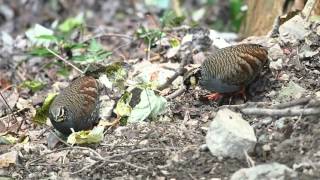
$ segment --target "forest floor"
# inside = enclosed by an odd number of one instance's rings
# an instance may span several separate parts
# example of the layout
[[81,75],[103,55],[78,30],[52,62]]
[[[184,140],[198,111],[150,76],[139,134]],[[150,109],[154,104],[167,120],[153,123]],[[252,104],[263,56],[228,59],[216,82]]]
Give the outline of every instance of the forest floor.
[[[15,179],[172,179],[208,179],[215,178],[228,179],[235,171],[251,166],[245,159],[214,157],[204,146],[208,128],[218,110],[222,108],[228,108],[242,113],[244,119],[248,121],[255,131],[257,142],[254,152],[249,155],[256,165],[273,162],[284,164],[298,172],[300,179],[320,179],[320,128],[319,115],[283,116],[277,116],[246,114],[241,111],[242,105],[246,104],[250,107],[268,108],[275,104],[289,102],[294,99],[309,98],[308,102],[316,98],[320,98],[320,62],[319,43],[307,51],[315,54],[309,56],[300,54],[305,51],[305,40],[296,44],[285,44],[281,49],[278,42],[270,43],[271,39],[263,37],[253,37],[248,39],[244,42],[260,43],[270,47],[269,52],[274,57],[282,59],[279,69],[266,66],[261,74],[247,90],[247,101],[237,97],[232,99],[226,98],[220,103],[211,102],[203,98],[208,92],[198,88],[190,89],[178,97],[168,100],[167,113],[158,120],[154,121],[115,127],[106,129],[103,142],[98,144],[82,146],[72,146],[61,143],[53,148],[48,147],[49,126],[39,126],[31,122],[34,114],[29,106],[39,107],[49,92],[56,90],[55,86],[58,82],[67,84],[79,74],[71,68],[67,76],[56,75],[60,67],[56,64],[52,64],[55,58],[32,57],[26,53],[30,50],[23,45],[26,40],[24,33],[28,27],[38,23],[45,25],[53,20],[66,18],[71,14],[76,15],[81,6],[75,0],[75,5],[68,13],[62,8],[62,13],[51,11],[47,4],[42,4],[43,8],[37,12],[30,5],[23,7],[17,5],[15,11],[20,14],[6,21],[2,21],[0,16],[0,30],[9,33],[15,41],[11,48],[0,45],[0,84],[1,92],[15,113],[16,120],[12,118],[10,111],[4,103],[0,105],[0,133],[10,132],[20,138],[22,142],[15,144],[0,145],[0,154],[11,152],[17,152],[18,161],[8,167],[0,169],[0,177],[11,177]],[[146,21],[145,16],[133,17],[129,7],[120,21],[111,18],[116,12],[103,6],[87,3],[84,7],[93,10],[95,14],[88,21],[92,32],[103,30],[103,32],[113,34],[133,35],[135,30]],[[106,49],[119,49],[107,60],[111,62],[117,60],[146,59],[145,47],[138,43],[129,42],[129,46],[118,47],[127,43],[127,39],[114,36],[108,36],[100,39]],[[39,91],[35,92],[17,86],[24,81],[34,79],[40,80],[46,83],[45,87]],[[280,94],[287,88],[294,87],[286,98]],[[124,10],[126,6],[115,3],[114,7],[119,11]],[[273,55],[271,44],[280,48],[275,48],[281,55]],[[173,87],[167,94],[175,92]],[[289,108],[298,105],[293,103]],[[278,60],[271,57],[271,61]],[[158,60],[158,64],[165,63]],[[6,39],[2,34],[2,40]]]

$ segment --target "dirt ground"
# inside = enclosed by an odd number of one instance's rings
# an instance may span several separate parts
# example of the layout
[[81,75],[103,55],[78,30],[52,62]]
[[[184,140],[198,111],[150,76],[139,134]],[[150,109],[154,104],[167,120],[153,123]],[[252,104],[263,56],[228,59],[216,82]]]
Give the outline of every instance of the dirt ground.
[[[244,160],[211,156],[210,152],[204,147],[207,130],[210,123],[219,109],[228,105],[237,105],[250,102],[258,102],[271,103],[275,97],[274,93],[278,91],[290,82],[286,79],[279,79],[267,66],[248,90],[247,102],[237,97],[232,99],[226,98],[220,103],[206,101],[203,96],[209,92],[199,89],[190,89],[182,95],[170,100],[167,113],[156,121],[134,124],[107,129],[103,143],[95,145],[71,147],[61,143],[52,149],[48,147],[48,137],[50,133],[47,126],[37,126],[32,123],[32,113],[27,110],[23,110],[17,114],[19,122],[24,122],[19,133],[19,138],[29,137],[28,143],[20,143],[16,145],[0,145],[0,154],[16,150],[18,154],[18,161],[15,165],[0,170],[0,177],[11,177],[15,179],[160,179],[210,179],[214,178],[227,179],[237,170],[249,167],[248,161]],[[254,129],[258,140],[254,153],[249,154],[256,165],[271,162],[276,162],[284,164],[298,172],[300,179],[320,179],[320,129],[319,116],[273,117],[249,115],[242,114]],[[49,11],[46,3],[40,4],[43,8],[36,14],[32,13],[35,2],[22,7],[17,3],[14,10],[20,14],[8,21],[0,20],[1,30],[6,31],[13,36],[22,35],[26,28],[35,23],[47,23],[56,18],[61,19],[76,14],[78,7],[96,10],[96,14],[91,18],[93,25],[102,24],[106,31],[114,33],[132,33],[139,23],[143,23],[144,19],[130,16],[130,8],[122,10],[126,7],[114,2],[119,11],[125,12],[126,17],[118,21],[112,21],[112,11],[105,6],[94,1],[89,1],[84,5],[79,5],[83,1],[75,1],[74,8],[70,8],[70,12],[66,12],[67,3],[60,11]],[[27,57],[24,52],[15,52],[11,54],[4,50],[1,54],[0,73],[2,77],[8,79],[13,84],[19,84],[22,76],[30,79],[37,78],[47,82],[47,86],[39,92],[35,93],[21,89],[18,92],[20,97],[31,100],[34,105],[39,106],[56,81],[68,82],[68,80],[54,75],[57,71],[58,66],[54,66],[50,69],[42,68],[52,60],[48,59],[31,58],[18,64],[14,64],[11,59],[23,59]],[[280,72],[289,76],[291,80],[306,90],[310,96],[320,91],[320,62],[320,53],[311,58],[300,58],[302,68],[298,68],[290,61],[284,65]],[[123,56],[127,59],[141,58],[145,55],[137,43],[130,46],[121,48],[120,53],[115,53],[113,58],[118,59]],[[20,123],[12,123],[10,113],[7,109],[5,115],[1,116],[2,124],[10,123],[10,128],[15,129]],[[111,49],[119,46],[123,41],[113,37],[105,40],[106,46]],[[266,146],[271,148],[268,151],[264,150]],[[70,76],[75,76],[72,72]],[[239,111],[236,106],[235,111]]]

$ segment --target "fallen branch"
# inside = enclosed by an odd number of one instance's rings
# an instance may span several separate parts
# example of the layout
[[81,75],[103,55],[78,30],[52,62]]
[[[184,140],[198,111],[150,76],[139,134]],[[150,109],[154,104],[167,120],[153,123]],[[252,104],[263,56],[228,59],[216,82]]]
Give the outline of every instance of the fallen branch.
[[186,87],[183,85],[181,85],[179,89],[174,92],[173,93],[166,96],[166,99],[173,99],[179,96],[185,92],[186,91]]
[[84,74],[84,72],[68,61],[64,58],[59,55],[50,49],[48,48],[46,48],[48,51],[61,60],[65,63],[73,68],[82,74]]
[[179,76],[183,74],[184,74],[185,70],[186,71],[183,66],[180,66],[172,77],[168,78],[166,82],[162,85],[157,88],[157,89],[161,91],[162,90],[166,88],[170,85],[171,85],[174,80]]
[[302,116],[311,115],[320,115],[320,108],[299,108],[295,107],[296,108],[273,109],[269,108],[244,108],[239,111],[243,112],[244,114],[251,115],[260,115],[277,116],[299,116],[304,115]]
[[179,76],[184,74],[187,70],[184,68],[188,63],[190,58],[192,58],[192,49],[191,51],[187,45],[185,48],[182,48],[179,50],[185,53],[182,55],[181,56],[181,61],[179,67],[176,71],[174,75],[171,77],[167,79],[166,83],[165,83],[157,88],[160,91],[166,88],[170,85],[171,85],[174,80]]
[[313,9],[314,9],[315,3],[316,5],[317,0],[308,0],[305,5],[302,11],[302,13],[305,17],[307,22],[308,20],[309,22],[309,18]]
[[[3,100],[5,104],[8,108],[9,109],[14,120],[18,123],[18,121],[12,109],[8,103],[6,99],[3,95],[1,91],[0,94],[0,95]],[[21,127],[23,122],[25,121],[23,120],[16,131],[16,133],[18,133]]]
[[308,97],[306,98],[302,98],[298,99],[283,103],[275,105],[272,107],[275,108],[282,109],[295,106],[300,105],[307,105],[310,101],[310,100],[314,99],[312,97]]

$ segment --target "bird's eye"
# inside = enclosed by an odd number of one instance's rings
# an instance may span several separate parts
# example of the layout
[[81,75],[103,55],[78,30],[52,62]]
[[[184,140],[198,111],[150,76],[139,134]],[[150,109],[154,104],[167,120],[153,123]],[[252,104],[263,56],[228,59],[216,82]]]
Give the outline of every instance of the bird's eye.
[[193,49],[192,52],[193,55],[195,55],[199,53],[199,50],[197,49]]

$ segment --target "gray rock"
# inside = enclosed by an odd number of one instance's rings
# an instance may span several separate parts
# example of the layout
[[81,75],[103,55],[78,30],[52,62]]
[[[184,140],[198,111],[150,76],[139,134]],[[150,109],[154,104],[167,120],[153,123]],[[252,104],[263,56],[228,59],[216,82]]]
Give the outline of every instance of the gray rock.
[[249,124],[249,123],[242,118],[241,114],[232,111],[228,109],[220,109],[217,113],[214,119],[211,123],[206,136],[206,143],[211,153],[215,156],[229,157],[240,158],[244,158],[244,151],[252,152],[254,148],[257,141],[253,128]]
[[277,163],[272,163],[268,164],[264,164],[249,168],[243,168],[235,172],[232,176],[230,180],[268,180],[272,179],[279,180],[283,180],[288,179],[293,180],[298,179],[298,176],[296,172],[284,165]]
[[284,38],[282,39],[288,40],[295,39],[302,40],[307,32],[306,28],[304,27],[306,23],[305,23],[306,21],[299,15],[294,16],[294,17],[287,21],[279,27],[279,32],[281,37],[286,36],[291,37],[289,38]]
[[285,123],[286,119],[285,117],[281,117],[283,118],[278,118],[280,119],[276,120],[274,124],[277,129],[283,129],[285,127]]
[[289,101],[292,99],[297,99],[299,98],[308,91],[302,87],[298,84],[292,81],[290,81],[287,86],[282,88],[279,92],[278,97],[277,96],[276,101],[280,102],[284,102]]

